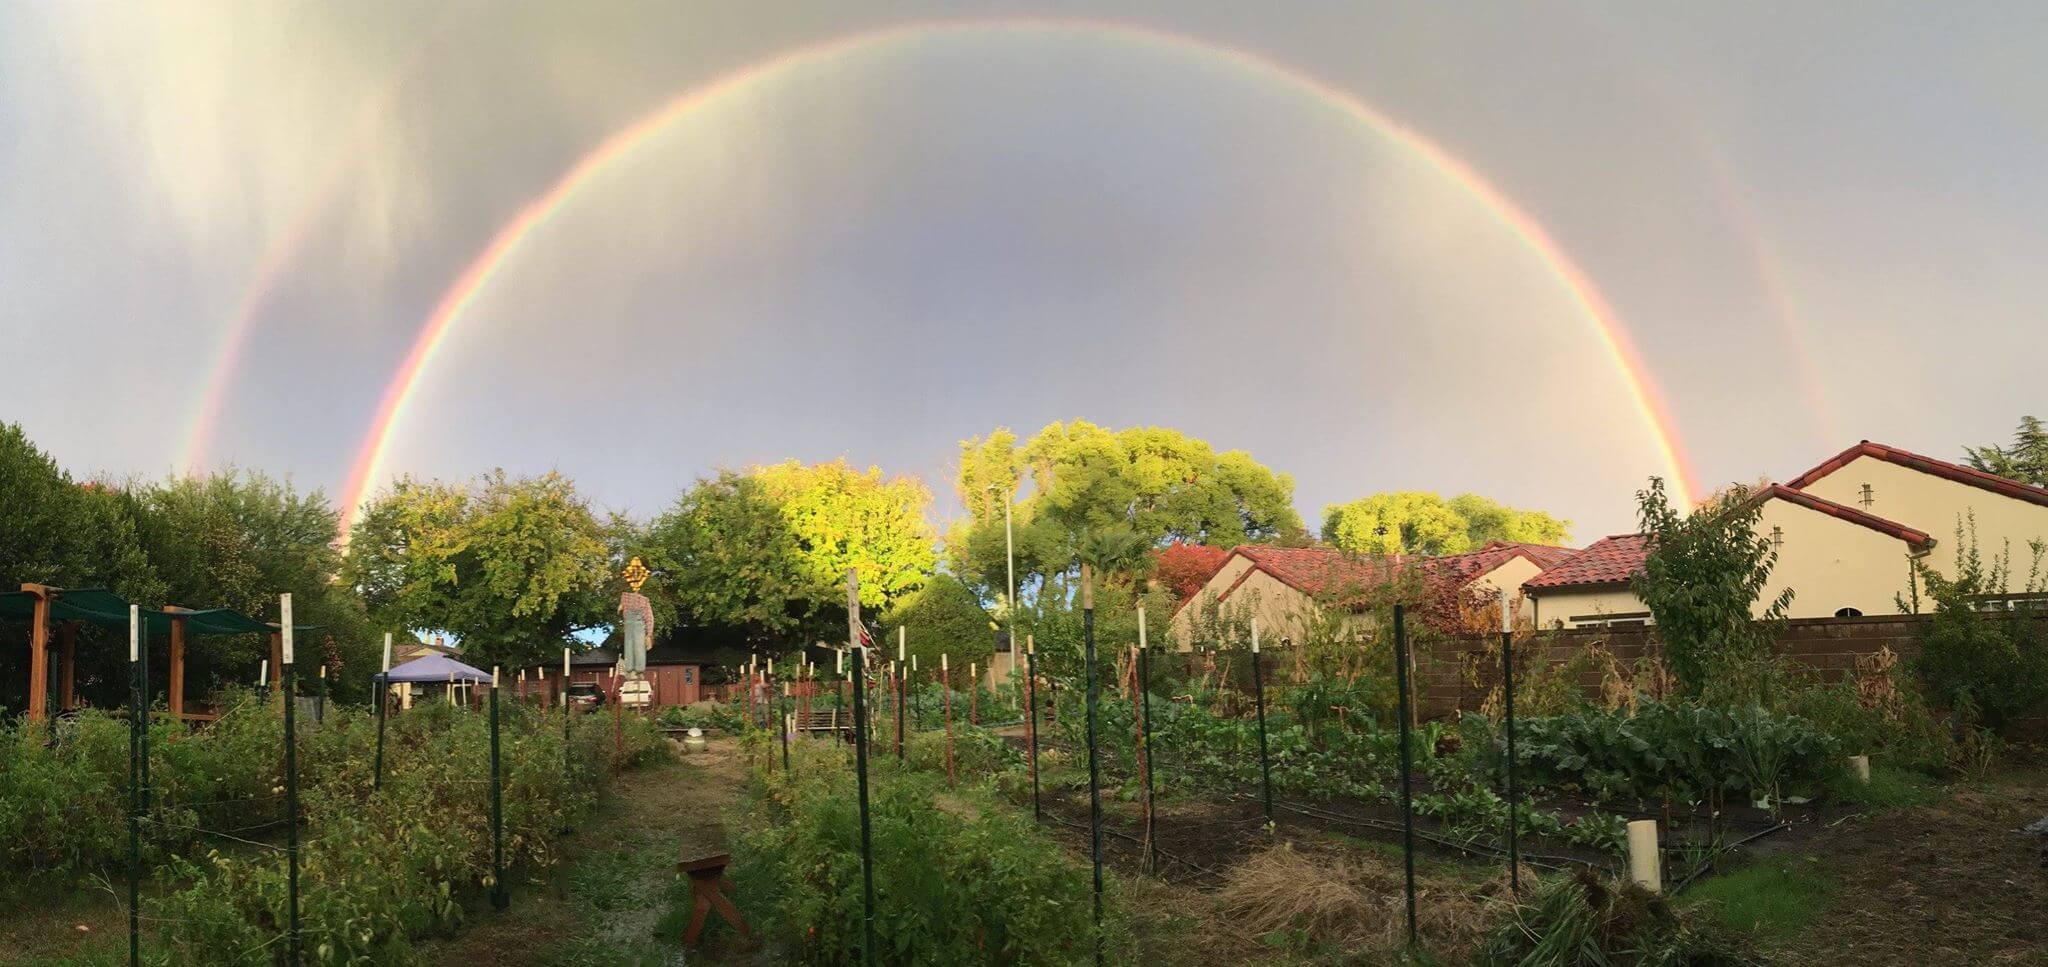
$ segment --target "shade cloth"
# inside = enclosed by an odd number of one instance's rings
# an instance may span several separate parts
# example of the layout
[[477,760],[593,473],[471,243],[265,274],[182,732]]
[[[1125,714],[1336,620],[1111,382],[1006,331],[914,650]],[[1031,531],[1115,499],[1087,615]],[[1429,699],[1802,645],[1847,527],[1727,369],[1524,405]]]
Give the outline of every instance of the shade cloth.
[[443,655],[434,654],[415,659],[394,667],[379,677],[387,682],[445,683],[451,680],[451,673],[454,681],[489,684],[491,678],[490,674]]
[[[252,618],[230,609],[176,611],[142,608],[139,613],[145,631],[152,635],[168,634],[174,619],[183,619],[187,636],[269,633],[278,629],[278,625]],[[50,616],[55,621],[77,620],[112,628],[127,628],[129,621],[129,601],[106,589],[51,589]],[[25,591],[0,592],[0,618],[33,619],[36,595]],[[315,630],[315,625],[294,624],[294,633]]]

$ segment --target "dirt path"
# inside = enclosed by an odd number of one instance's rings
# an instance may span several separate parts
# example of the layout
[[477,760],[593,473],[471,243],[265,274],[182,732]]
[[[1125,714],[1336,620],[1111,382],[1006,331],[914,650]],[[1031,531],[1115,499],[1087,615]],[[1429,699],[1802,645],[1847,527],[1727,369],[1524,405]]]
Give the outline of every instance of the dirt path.
[[1939,804],[1894,810],[1850,820],[1804,847],[1828,881],[1826,908],[1799,934],[1774,951],[1787,963],[1932,964],[2048,964],[2048,860],[2042,839],[2018,834],[2016,829],[2048,812],[2048,770],[2027,768],[1956,788]]
[[585,826],[563,840],[564,861],[541,883],[516,884],[510,909],[502,914],[483,908],[459,934],[422,947],[427,963],[522,965],[646,965],[749,962],[748,955],[733,953],[730,932],[714,919],[701,954],[686,957],[680,938],[689,914],[687,885],[675,879],[677,859],[726,850],[726,813],[739,796],[745,771],[727,741],[715,740],[707,750],[620,776]]

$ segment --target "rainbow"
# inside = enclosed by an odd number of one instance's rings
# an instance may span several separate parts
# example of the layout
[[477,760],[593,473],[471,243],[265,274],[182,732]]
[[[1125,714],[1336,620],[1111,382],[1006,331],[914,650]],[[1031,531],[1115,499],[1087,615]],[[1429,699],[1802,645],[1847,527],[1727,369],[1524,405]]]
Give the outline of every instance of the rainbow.
[[1450,152],[1346,91],[1259,54],[1145,26],[1106,21],[1006,20],[921,22],[842,37],[791,50],[684,91],[650,113],[604,139],[504,224],[438,300],[382,396],[343,492],[343,538],[381,475],[396,431],[434,359],[467,310],[525,242],[568,205],[607,168],[630,155],[679,120],[740,90],[801,68],[822,66],[845,55],[896,45],[989,33],[1067,35],[1109,40],[1176,53],[1275,82],[1317,98],[1416,155],[1480,202],[1540,260],[1593,326],[1608,358],[1624,379],[1679,498],[1689,506],[1698,486],[1669,410],[1617,316],[1591,281],[1537,220]]
[[260,314],[327,214],[343,199],[356,158],[355,148],[376,135],[379,126],[399,103],[399,97],[452,33],[465,9],[452,4],[422,36],[405,61],[367,98],[353,120],[341,150],[336,151],[321,175],[318,189],[290,215],[285,232],[259,257],[254,275],[236,303],[201,396],[189,420],[177,471],[181,476],[199,472],[208,461],[233,374],[237,372]]

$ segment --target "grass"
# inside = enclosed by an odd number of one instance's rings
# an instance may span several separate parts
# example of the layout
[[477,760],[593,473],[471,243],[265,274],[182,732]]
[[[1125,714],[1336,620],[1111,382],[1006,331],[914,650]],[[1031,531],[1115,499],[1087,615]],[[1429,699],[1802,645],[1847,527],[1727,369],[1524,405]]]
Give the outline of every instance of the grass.
[[1830,882],[1814,868],[1813,857],[1764,857],[1734,870],[1703,880],[1684,894],[1683,905],[1701,909],[1722,925],[1769,941],[1798,933],[1827,907]]
[[1827,789],[1828,795],[1835,801],[1879,809],[1935,804],[1944,795],[1934,780],[1919,772],[1889,765],[1873,764],[1869,783],[1858,782],[1845,768],[1829,778]]

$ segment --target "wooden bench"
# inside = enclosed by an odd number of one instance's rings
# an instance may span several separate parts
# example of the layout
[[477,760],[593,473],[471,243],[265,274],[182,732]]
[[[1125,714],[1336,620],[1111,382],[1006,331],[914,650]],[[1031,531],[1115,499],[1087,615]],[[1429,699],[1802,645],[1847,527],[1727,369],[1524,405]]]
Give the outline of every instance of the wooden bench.
[[723,892],[732,888],[730,880],[724,874],[731,861],[730,854],[714,854],[678,863],[678,871],[690,879],[693,902],[693,912],[684,937],[686,947],[696,947],[711,910],[715,908],[726,921],[738,930],[742,937],[750,937],[750,930],[742,915]]
[[798,717],[796,730],[801,733],[836,733],[842,735],[845,741],[851,742],[853,738],[852,724],[850,716],[842,717],[841,710],[834,708],[813,708],[805,715]]

